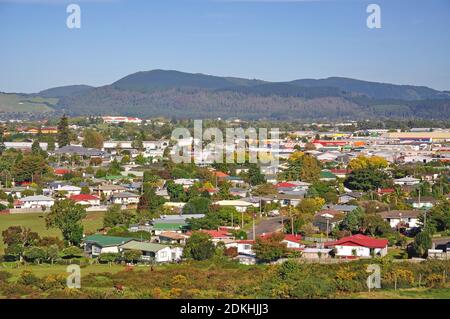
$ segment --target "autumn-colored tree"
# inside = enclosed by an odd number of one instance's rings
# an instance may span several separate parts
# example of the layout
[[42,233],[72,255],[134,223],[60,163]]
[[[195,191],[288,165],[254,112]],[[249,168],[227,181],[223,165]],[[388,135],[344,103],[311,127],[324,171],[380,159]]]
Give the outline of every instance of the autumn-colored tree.
[[382,157],[378,156],[367,157],[363,155],[361,155],[349,161],[348,168],[352,170],[363,169],[370,167],[371,168],[382,169],[387,168],[388,164],[387,160]]
[[287,252],[287,244],[282,242],[285,236],[282,232],[278,232],[262,238],[261,237],[257,238],[253,247],[257,258],[264,261],[272,261],[276,260],[285,256]]

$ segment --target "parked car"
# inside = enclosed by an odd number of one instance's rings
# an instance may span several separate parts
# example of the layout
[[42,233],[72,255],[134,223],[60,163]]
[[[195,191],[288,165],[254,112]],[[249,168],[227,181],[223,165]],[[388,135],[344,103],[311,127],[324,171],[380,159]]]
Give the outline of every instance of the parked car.
[[276,217],[280,215],[279,211],[277,210],[273,210],[269,212],[268,215],[270,217]]

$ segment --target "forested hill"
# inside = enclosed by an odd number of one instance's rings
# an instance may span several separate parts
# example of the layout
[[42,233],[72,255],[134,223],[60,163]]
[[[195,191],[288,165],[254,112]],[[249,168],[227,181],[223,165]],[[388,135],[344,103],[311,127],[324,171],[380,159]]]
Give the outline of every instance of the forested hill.
[[[270,82],[261,80],[188,73],[176,71],[154,70],[131,74],[109,85],[95,88],[87,86],[71,86],[46,90],[33,96],[59,99],[52,108],[59,113],[64,112],[71,115],[112,115],[116,114],[142,117],[161,116],[184,118],[226,118],[237,117],[245,119],[277,119],[281,120],[298,119],[356,119],[389,117],[400,118],[450,118],[450,96],[449,92],[435,90],[427,87],[370,82],[346,78],[334,77],[320,80],[306,79],[283,82]],[[2,108],[0,100],[0,113]]]

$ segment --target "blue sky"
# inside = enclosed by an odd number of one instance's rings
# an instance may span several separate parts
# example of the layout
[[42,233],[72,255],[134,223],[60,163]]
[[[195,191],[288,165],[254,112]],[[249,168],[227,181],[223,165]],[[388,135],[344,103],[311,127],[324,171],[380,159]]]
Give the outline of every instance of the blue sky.
[[[366,80],[404,84],[426,85],[438,89],[450,90],[450,0],[317,0],[113,0],[0,0],[0,92],[34,92],[51,87],[74,84],[105,85],[133,72],[155,69],[173,69],[183,71],[280,81],[302,78],[322,78],[332,76],[352,77]],[[381,6],[382,29],[369,29],[366,25],[366,6],[375,2]],[[67,29],[66,24],[66,7],[68,3],[78,3],[81,8],[81,29]]]

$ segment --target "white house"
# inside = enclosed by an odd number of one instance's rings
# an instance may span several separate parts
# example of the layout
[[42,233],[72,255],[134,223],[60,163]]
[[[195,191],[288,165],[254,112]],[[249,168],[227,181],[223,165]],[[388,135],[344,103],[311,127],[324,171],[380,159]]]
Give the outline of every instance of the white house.
[[403,177],[405,178],[394,179],[394,181],[393,181],[395,185],[411,186],[416,185],[420,183],[420,179],[415,178],[411,177]]
[[47,196],[39,195],[35,195],[37,196],[32,196],[24,197],[17,201],[16,208],[33,208],[50,207],[54,205],[55,201],[53,198]]
[[379,213],[382,218],[389,223],[392,228],[399,228],[397,227],[408,229],[412,228],[419,227],[419,217],[424,213],[417,210],[394,210],[390,211],[386,211]]
[[237,211],[241,212],[245,212],[249,206],[259,207],[259,203],[255,204],[253,204],[249,202],[241,200],[222,200],[220,201],[215,202],[216,205],[223,206],[231,206],[235,207]]
[[100,199],[97,197],[92,195],[86,194],[81,194],[77,195],[74,195],[70,197],[69,198],[74,201],[78,204],[88,206],[100,206]]
[[120,251],[135,250],[141,251],[142,255],[141,259],[144,261],[149,261],[161,263],[166,262],[170,262],[180,260],[182,255],[183,249],[180,247],[171,247],[167,245],[146,242],[142,242],[134,240],[132,240],[120,246]]
[[387,253],[388,239],[378,239],[371,237],[365,236],[361,234],[351,236],[342,238],[336,241],[324,243],[324,246],[328,248],[334,248],[337,257],[364,257],[369,258],[373,256],[385,256]]
[[132,204],[136,204],[139,202],[139,198],[140,196],[136,194],[128,192],[122,192],[120,193],[112,194],[111,201],[114,204],[127,205]]
[[66,193],[68,197],[75,195],[79,195],[81,192],[81,188],[76,186],[68,185],[64,185],[57,189],[58,192],[64,192]]

